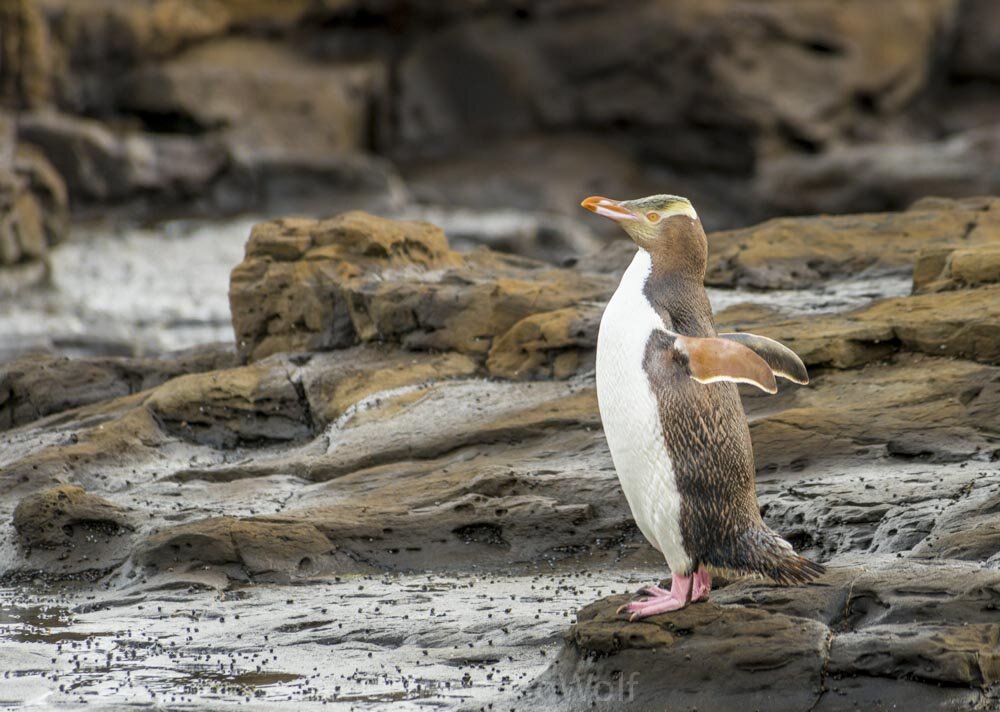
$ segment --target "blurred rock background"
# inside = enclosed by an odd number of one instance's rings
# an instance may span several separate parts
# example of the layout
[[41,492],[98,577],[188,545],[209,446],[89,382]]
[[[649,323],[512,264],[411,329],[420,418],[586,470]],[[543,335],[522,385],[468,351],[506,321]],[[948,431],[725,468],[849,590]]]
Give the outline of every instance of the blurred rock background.
[[775,214],[898,209],[927,194],[956,196],[997,191],[1000,110],[1000,6],[990,0],[553,0],[541,3],[505,0],[5,0],[0,3],[0,101],[16,126],[18,142],[44,157],[62,177],[75,215],[114,206],[141,218],[295,207],[324,212],[361,202],[385,209],[409,202],[488,209],[541,210],[574,215],[580,195],[607,192],[630,195],[664,189],[693,197],[713,229],[742,225]]

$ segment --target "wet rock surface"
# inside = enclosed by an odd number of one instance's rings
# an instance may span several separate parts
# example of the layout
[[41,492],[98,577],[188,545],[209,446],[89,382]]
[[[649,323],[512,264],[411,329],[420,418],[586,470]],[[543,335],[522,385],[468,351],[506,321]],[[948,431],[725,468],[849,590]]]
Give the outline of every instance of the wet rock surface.
[[[434,225],[349,213],[325,220],[287,219],[257,224],[229,284],[237,349],[210,347],[161,359],[22,357],[0,371],[0,579],[7,585],[0,624],[17,682],[0,693],[19,703],[47,694],[63,702],[98,693],[121,705],[161,698],[203,704],[251,699],[379,705],[616,707],[629,689],[637,709],[842,709],[914,704],[990,707],[996,703],[1000,444],[995,201],[923,201],[907,212],[772,222],[710,238],[719,326],[778,337],[801,353],[813,377],[808,387],[783,386],[774,398],[746,393],[764,520],[831,572],[809,588],[779,589],[754,581],[728,581],[707,604],[635,624],[613,614],[628,592],[666,575],[662,563],[634,527],[602,435],[593,382],[593,352],[601,310],[630,256],[627,242],[563,267],[484,249],[459,253]],[[33,658],[66,641],[78,641],[77,688],[61,692]],[[131,657],[105,664],[127,647],[127,628],[166,673],[140,674]],[[97,610],[115,610],[119,626],[94,616]]]
[[228,343],[194,348],[157,359],[108,358],[104,359],[74,359],[42,353],[32,354],[0,364],[0,430],[17,427],[48,415],[126,395],[150,388],[182,374],[214,370],[233,365],[234,355]]
[[[816,584],[781,591],[750,582],[733,583],[714,594],[712,600],[675,613],[630,623],[614,612],[630,595],[611,596],[581,609],[560,658],[518,699],[519,704],[552,706],[558,709],[619,709],[630,702],[638,709],[682,709],[727,710],[735,708],[785,710],[881,709],[907,703],[928,709],[993,707],[997,701],[995,688],[1000,672],[996,611],[1000,573],[975,566],[924,564],[877,557],[836,566]],[[943,576],[947,579],[936,586],[927,585]]]

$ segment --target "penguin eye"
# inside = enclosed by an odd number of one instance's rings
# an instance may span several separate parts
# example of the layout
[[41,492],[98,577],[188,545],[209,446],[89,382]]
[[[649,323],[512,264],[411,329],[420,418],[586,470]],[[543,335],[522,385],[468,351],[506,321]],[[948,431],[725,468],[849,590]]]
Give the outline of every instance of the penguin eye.
[[661,217],[659,213],[654,211],[646,212],[646,219],[650,222],[655,223],[659,221]]

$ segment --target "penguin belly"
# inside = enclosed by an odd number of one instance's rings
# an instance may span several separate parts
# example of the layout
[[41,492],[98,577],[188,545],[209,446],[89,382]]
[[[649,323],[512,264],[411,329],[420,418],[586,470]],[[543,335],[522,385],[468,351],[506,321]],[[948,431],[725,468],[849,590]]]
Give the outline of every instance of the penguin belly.
[[642,292],[651,267],[649,253],[639,250],[604,312],[599,330],[596,363],[597,392],[602,423],[616,472],[638,528],[650,543],[661,552],[674,574],[688,574],[691,568],[691,560],[684,548],[680,524],[681,503],[673,466],[666,447],[657,398],[651,387],[643,363],[649,337],[655,329],[664,329],[664,323]]

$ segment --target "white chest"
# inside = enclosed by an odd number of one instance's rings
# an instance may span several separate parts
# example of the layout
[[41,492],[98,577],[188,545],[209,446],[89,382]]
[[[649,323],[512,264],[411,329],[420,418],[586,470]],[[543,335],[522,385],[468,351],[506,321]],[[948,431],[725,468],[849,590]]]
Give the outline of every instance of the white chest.
[[680,502],[672,465],[665,444],[657,400],[650,386],[643,364],[648,338],[652,331],[665,328],[662,320],[641,291],[652,267],[649,254],[640,248],[603,314],[599,331],[596,362],[597,391],[602,422],[614,464],[625,495],[640,531],[665,557],[672,570],[682,572],[688,569],[690,562],[684,550],[679,522]]

